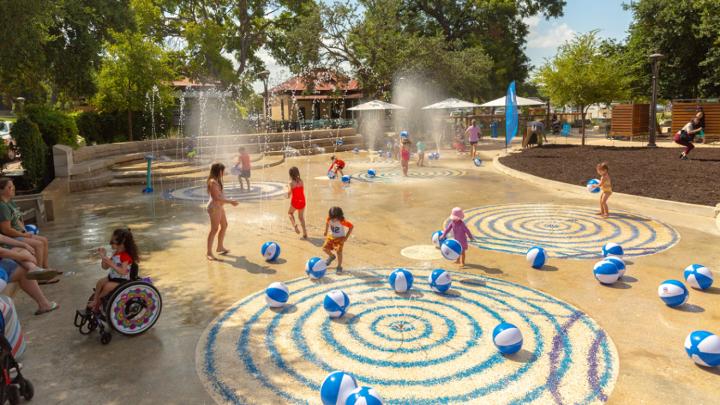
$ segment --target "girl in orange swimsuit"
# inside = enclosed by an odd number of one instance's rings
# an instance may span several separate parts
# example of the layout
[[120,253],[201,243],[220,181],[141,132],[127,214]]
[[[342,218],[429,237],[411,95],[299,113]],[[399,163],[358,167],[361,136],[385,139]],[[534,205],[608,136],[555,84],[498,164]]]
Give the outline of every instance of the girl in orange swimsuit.
[[288,197],[291,198],[291,205],[288,211],[288,214],[291,222],[296,233],[300,234],[300,231],[296,223],[294,215],[295,211],[298,211],[298,216],[303,232],[303,239],[307,239],[307,234],[304,216],[304,211],[306,204],[303,181],[300,176],[299,169],[296,167],[292,167],[289,171],[289,175],[291,179],[289,186]]

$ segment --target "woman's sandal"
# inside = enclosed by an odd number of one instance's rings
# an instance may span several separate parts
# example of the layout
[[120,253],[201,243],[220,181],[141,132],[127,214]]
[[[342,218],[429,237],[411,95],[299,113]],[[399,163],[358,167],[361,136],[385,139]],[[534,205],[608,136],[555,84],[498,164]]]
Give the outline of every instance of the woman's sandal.
[[52,302],[50,308],[43,310],[38,309],[34,314],[35,315],[41,315],[46,313],[51,312],[59,308],[59,306],[56,302]]

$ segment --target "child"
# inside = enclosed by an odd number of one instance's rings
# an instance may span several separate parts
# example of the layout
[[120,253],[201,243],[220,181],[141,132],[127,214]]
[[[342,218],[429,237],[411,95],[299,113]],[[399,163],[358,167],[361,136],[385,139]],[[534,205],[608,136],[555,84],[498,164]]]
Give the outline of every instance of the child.
[[[328,267],[337,256],[331,252],[336,251],[338,260],[337,273],[342,273],[343,247],[345,242],[350,235],[354,227],[353,224],[346,220],[343,212],[340,207],[332,207],[329,211],[324,234],[326,240],[323,246],[324,252],[329,255],[326,263]],[[328,237],[328,228],[332,232]],[[345,228],[348,228],[346,233]]]
[[247,185],[247,190],[250,191],[250,184],[249,180],[251,175],[251,169],[250,156],[247,152],[245,147],[239,147],[239,155],[235,159],[235,164],[231,171],[233,174],[238,175],[238,179],[240,186],[240,190],[244,192],[243,181],[243,177]]
[[408,176],[408,168],[410,156],[410,143],[408,140],[407,142],[403,142],[401,148],[401,164],[404,178]]
[[289,175],[291,179],[289,185],[288,198],[291,198],[291,205],[288,212],[293,227],[297,234],[301,233],[295,221],[294,212],[298,210],[298,216],[303,232],[303,239],[307,239],[306,227],[304,217],[304,210],[306,205],[303,182],[300,176],[299,169],[296,167],[292,167],[289,171]]
[[440,237],[440,241],[446,239],[450,231],[452,230],[453,238],[459,242],[462,247],[462,253],[460,257],[456,262],[460,264],[463,268],[465,265],[465,255],[468,248],[467,236],[472,240],[476,239],[474,237],[463,221],[464,213],[462,209],[458,207],[454,207],[451,212],[450,221]]
[[424,166],[424,155],[426,147],[425,143],[421,140],[417,142],[416,147],[418,155],[418,157],[417,166],[421,167]]
[[126,228],[115,229],[109,243],[114,250],[111,257],[107,257],[105,248],[101,247],[97,251],[101,259],[101,267],[106,270],[110,269],[109,274],[99,280],[96,285],[94,297],[89,306],[96,314],[100,309],[101,299],[114,290],[119,284],[130,280],[130,269],[133,264],[139,262],[139,253],[130,229]]
[[342,160],[337,158],[333,155],[332,157],[331,155],[331,165],[328,171],[334,173],[336,178],[338,173],[339,173],[341,177],[344,175],[342,169],[346,168],[345,167],[345,162]]
[[609,212],[608,208],[607,201],[612,193],[612,185],[609,173],[607,162],[602,162],[596,166],[596,171],[601,177],[599,187],[602,191],[600,197],[600,212],[596,214],[598,214],[605,218],[609,217]]

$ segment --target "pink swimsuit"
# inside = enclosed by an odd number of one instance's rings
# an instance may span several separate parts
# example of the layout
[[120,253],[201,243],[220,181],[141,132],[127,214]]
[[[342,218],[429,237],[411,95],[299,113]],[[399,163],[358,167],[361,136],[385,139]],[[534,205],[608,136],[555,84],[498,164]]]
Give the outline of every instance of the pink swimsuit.
[[456,221],[450,221],[443,233],[441,238],[446,238],[451,230],[454,237],[453,238],[459,242],[463,249],[463,250],[467,250],[468,246],[468,242],[467,237],[474,237],[470,231],[462,220],[458,220]]

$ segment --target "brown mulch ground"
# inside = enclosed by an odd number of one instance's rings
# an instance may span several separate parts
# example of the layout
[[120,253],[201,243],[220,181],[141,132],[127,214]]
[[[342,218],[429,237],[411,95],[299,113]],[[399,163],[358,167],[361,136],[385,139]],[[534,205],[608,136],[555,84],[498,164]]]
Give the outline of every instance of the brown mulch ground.
[[531,148],[500,159],[503,164],[514,169],[545,178],[583,186],[590,178],[599,178],[595,169],[596,164],[603,161],[608,162],[614,191],[623,193],[689,203],[714,206],[720,202],[720,148],[696,148],[690,154],[691,160],[685,161],[678,159],[682,148],[641,148],[558,145]]

